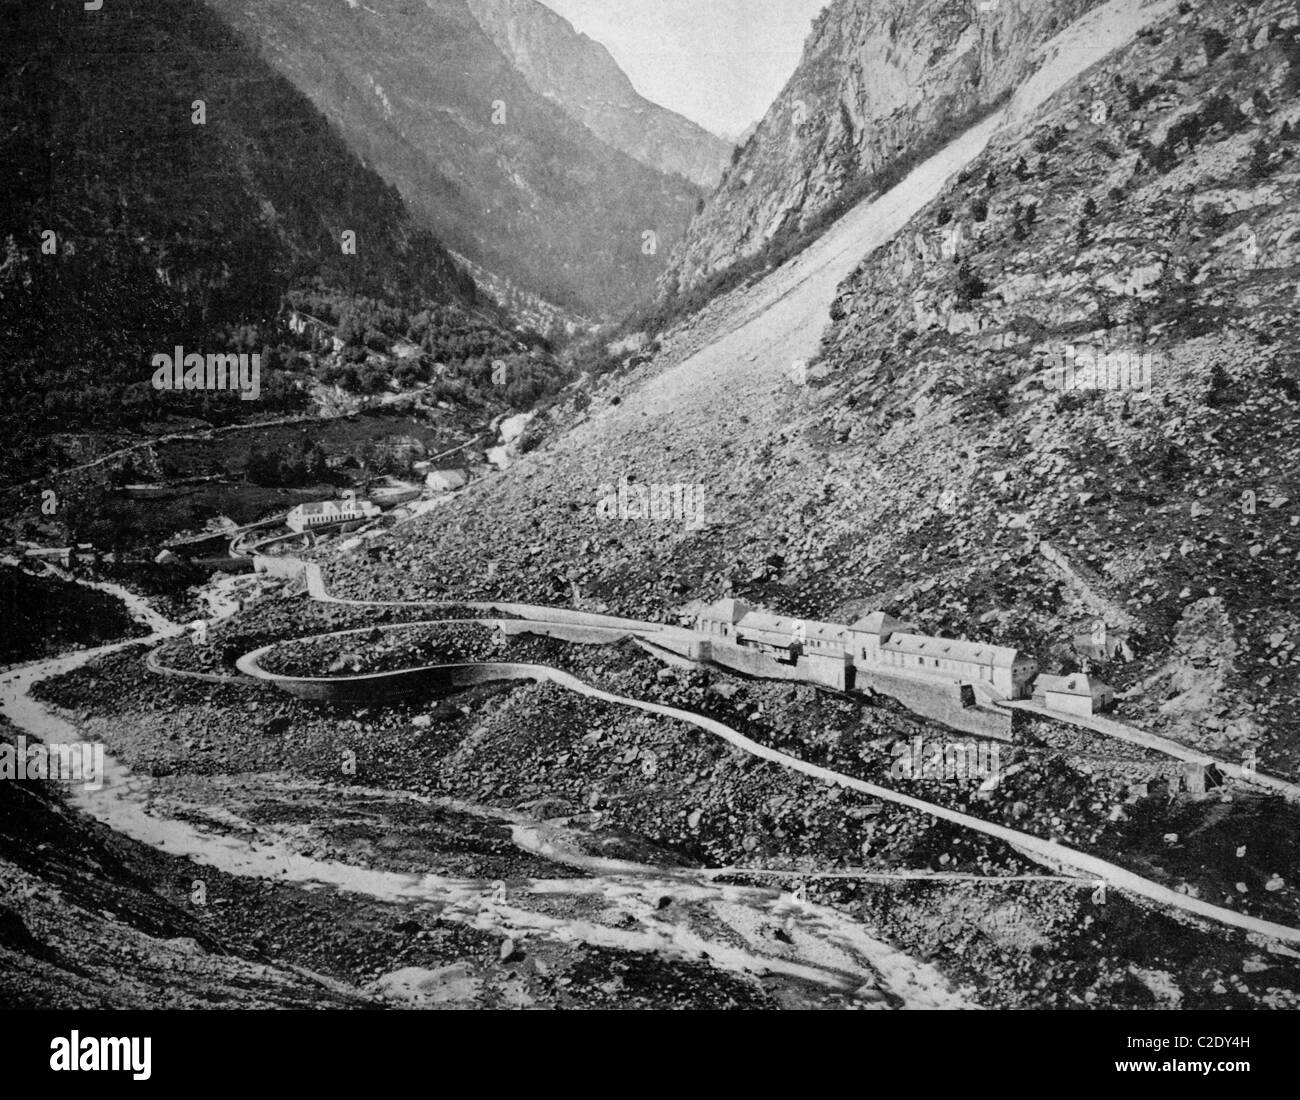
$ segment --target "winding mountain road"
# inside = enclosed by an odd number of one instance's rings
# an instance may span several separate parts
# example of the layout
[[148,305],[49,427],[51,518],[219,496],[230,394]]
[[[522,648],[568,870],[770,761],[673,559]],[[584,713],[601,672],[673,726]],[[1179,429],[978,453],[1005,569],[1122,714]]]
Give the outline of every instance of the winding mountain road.
[[[440,679],[446,688],[486,682],[520,680],[554,684],[581,696],[663,717],[695,727],[756,758],[830,784],[919,811],[931,817],[1003,841],[1028,858],[1052,870],[1084,878],[1100,886],[1120,890],[1139,901],[1194,919],[1239,929],[1267,944],[1300,945],[1300,930],[1212,904],[1147,879],[1101,858],[814,764],[762,744],[716,720],[681,709],[603,691],[562,670],[542,665],[486,662],[466,665],[434,665],[362,675],[323,677],[284,676],[263,669],[260,660],[277,645],[269,645],[239,658],[236,665],[242,675],[269,683],[298,697],[321,700],[359,698],[406,690],[415,679]],[[676,628],[592,614],[520,604],[478,604],[475,609],[509,610],[522,618],[508,620],[510,627],[542,634],[571,630],[576,626],[597,632],[589,641],[604,645],[628,636],[651,637]],[[329,596],[318,566],[308,563],[304,567],[311,598],[356,607],[465,607],[440,601],[355,601]],[[466,620],[431,620],[380,627],[385,632],[464,621],[495,627],[504,625],[498,618]],[[310,641],[370,634],[373,626],[315,636]],[[168,674],[211,677],[167,669]]]
[[[489,807],[460,807],[508,824],[520,849],[591,872],[590,879],[529,879],[509,883],[374,870],[301,855],[287,839],[222,807],[219,830],[193,823],[208,815],[158,816],[154,808],[159,781],[135,773],[106,753],[103,787],[96,791],[73,785],[66,796],[73,805],[124,836],[229,874],[360,894],[517,940],[538,937],[688,961],[706,960],[721,970],[753,976],[781,991],[785,1003],[813,1008],[827,996],[872,1008],[977,1008],[969,993],[956,991],[940,972],[869,935],[859,923],[832,907],[813,904],[776,889],[719,883],[723,871],[673,870],[592,859],[553,825]],[[46,743],[77,742],[82,736],[70,722],[31,696],[34,685],[141,642],[131,640],[9,670],[0,680],[0,711],[18,730]],[[267,785],[272,798],[294,785],[269,776],[245,780]],[[142,643],[160,643],[177,635],[183,628],[170,623]],[[218,678],[176,670],[159,670],[208,682]],[[575,905],[573,913],[556,914],[557,900]],[[590,914],[592,900],[606,906],[600,919]],[[421,799],[401,792],[383,792],[390,799]]]

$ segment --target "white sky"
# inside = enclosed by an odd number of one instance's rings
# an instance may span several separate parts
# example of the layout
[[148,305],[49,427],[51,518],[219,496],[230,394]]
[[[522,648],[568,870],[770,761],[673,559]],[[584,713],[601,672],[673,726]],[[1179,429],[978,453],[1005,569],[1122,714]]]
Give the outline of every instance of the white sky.
[[813,19],[830,0],[541,0],[546,5],[608,49],[641,94],[652,101],[676,111],[723,136],[733,137],[762,117],[796,67]]

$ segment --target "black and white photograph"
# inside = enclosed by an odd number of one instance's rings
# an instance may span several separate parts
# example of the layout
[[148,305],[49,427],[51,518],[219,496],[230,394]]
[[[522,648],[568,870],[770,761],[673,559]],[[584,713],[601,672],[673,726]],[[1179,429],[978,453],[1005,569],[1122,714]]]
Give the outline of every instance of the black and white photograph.
[[[1003,1035],[1042,1024],[1065,1076],[1250,1078],[1252,1030],[1300,1009],[1300,13],[1297,0],[0,0],[0,1007],[42,1039],[22,1055],[52,1081],[159,1081],[214,1010],[251,1043],[304,1016],[379,1035],[390,1021],[416,1044],[503,1028],[526,1018],[692,1029],[789,1020],[783,1062],[821,1032],[863,1036],[909,1009],[954,1032],[977,1018]],[[1094,1020],[1121,1038],[1084,1039]]]

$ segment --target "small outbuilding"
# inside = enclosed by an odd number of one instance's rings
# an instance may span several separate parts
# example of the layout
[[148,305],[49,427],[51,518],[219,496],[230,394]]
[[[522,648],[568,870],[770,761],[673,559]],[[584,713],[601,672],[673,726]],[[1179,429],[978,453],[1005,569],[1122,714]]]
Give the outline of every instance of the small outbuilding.
[[1114,699],[1113,688],[1082,672],[1067,676],[1040,675],[1035,682],[1034,699],[1050,710],[1089,717],[1113,708]]
[[735,636],[737,623],[754,609],[741,601],[731,598],[725,598],[701,611],[697,618],[697,629],[704,633],[734,642],[739,642]]

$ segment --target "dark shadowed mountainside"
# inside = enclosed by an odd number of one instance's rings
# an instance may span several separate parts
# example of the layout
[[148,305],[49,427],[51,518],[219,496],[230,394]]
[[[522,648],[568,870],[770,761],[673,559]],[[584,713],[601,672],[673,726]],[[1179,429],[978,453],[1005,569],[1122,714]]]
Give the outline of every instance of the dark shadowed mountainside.
[[578,312],[611,314],[626,308],[652,287],[699,201],[700,191],[683,179],[652,170],[604,142],[555,103],[536,92],[487,35],[464,0],[375,0],[363,5],[331,0],[208,0],[213,7],[326,114],[362,158],[399,189],[408,204],[448,246],[494,274]]
[[[274,322],[287,291],[304,286],[416,303],[473,303],[474,284],[430,233],[412,222],[397,192],[359,162],[317,110],[196,0],[154,0],[145,6],[109,5],[97,13],[54,2],[0,4],[0,112],[5,120],[0,141],[0,346],[9,373],[0,401],[6,444],[38,429],[119,426],[159,414],[163,397],[150,387],[150,356],[178,344],[215,353],[239,346],[238,330]],[[291,399],[267,380],[258,409]],[[344,255],[341,235],[350,230],[358,237],[356,255]],[[201,100],[204,124],[195,123]]]

